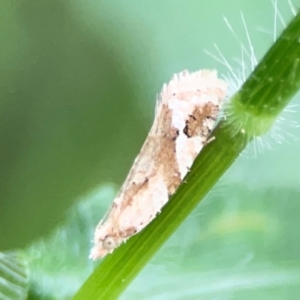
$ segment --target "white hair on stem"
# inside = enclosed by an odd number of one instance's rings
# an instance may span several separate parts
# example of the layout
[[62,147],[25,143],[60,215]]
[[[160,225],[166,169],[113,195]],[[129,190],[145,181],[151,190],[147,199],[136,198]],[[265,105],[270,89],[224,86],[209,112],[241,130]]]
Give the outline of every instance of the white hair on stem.
[[[241,54],[240,60],[233,60],[233,63],[225,57],[219,47],[214,43],[214,47],[217,53],[215,54],[205,49],[205,53],[227,68],[227,74],[223,76],[229,86],[227,103],[230,107],[230,99],[242,86],[251,72],[253,71],[258,63],[258,59],[255,53],[255,48],[252,42],[244,13],[240,12],[241,18],[247,42],[246,46],[241,40],[228,20],[224,15],[223,19],[227,27],[237,42],[240,48]],[[299,140],[299,138],[287,130],[292,128],[299,127],[299,123],[295,120],[295,114],[299,115],[299,109],[300,105],[292,104],[286,107],[274,123],[268,133],[261,136],[253,137],[252,145],[251,149],[247,149],[246,156],[253,156],[252,152],[254,152],[254,157],[256,157],[258,153],[263,153],[265,149],[270,150],[276,148],[276,145],[286,142],[295,141]],[[275,42],[279,31],[283,30],[287,24],[278,7],[278,0],[271,0],[274,12],[274,18],[272,31],[270,32],[264,29],[259,29],[259,31],[272,36],[273,43]],[[296,10],[291,0],[286,0],[288,5],[293,16],[296,15]],[[236,131],[232,133],[235,134],[239,131],[243,131],[243,125],[242,122],[236,126]],[[235,117],[227,113],[224,117],[226,118]],[[245,135],[245,139],[250,138]]]

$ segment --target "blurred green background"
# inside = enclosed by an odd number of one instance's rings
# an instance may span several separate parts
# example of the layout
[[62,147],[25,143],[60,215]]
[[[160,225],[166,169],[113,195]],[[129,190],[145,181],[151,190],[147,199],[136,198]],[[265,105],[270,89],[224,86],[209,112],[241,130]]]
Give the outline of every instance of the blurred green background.
[[[253,1],[249,0],[202,1],[198,0],[104,1],[20,0],[0,2],[0,192],[0,250],[26,247],[41,237],[49,235],[56,226],[64,221],[68,208],[80,198],[101,186],[99,210],[88,213],[83,228],[88,223],[89,231],[102,216],[112,199],[114,192],[124,179],[149,130],[153,118],[156,96],[162,86],[176,71],[215,68],[225,77],[229,69],[205,53],[205,49],[217,56],[216,44],[236,72],[240,71],[241,43],[249,47],[240,12],[244,15],[256,55],[259,59],[273,43],[274,9],[270,0]],[[298,217],[300,189],[299,130],[292,124],[299,119],[299,99],[295,99],[292,109],[282,115],[283,119],[261,143],[252,144],[223,178],[219,184],[127,290],[123,299],[199,299],[199,294],[205,299],[291,299],[300,292],[300,222]],[[279,11],[286,22],[293,16],[287,0],[278,0]],[[86,261],[87,252],[75,251],[72,263],[81,255],[82,267],[92,265]],[[223,20],[223,15],[229,20],[239,39],[235,38]],[[51,268],[51,263],[37,262],[36,268]],[[80,286],[82,278],[69,287],[72,292]],[[90,247],[90,236],[83,238],[85,250]],[[69,239],[77,240],[80,229]],[[244,58],[251,72],[251,66],[248,58]],[[114,189],[107,194],[103,193],[108,188]],[[278,31],[284,26],[278,21]],[[113,188],[105,183],[116,183]],[[300,1],[293,1],[296,8]],[[62,265],[56,272],[63,272]]]

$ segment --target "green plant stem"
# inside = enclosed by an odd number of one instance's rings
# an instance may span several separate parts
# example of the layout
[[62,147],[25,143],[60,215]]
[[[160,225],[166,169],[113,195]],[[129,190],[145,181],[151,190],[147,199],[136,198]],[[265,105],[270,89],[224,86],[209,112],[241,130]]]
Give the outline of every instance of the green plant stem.
[[104,259],[80,290],[74,299],[116,299],[146,264],[191,212],[198,203],[217,181],[220,175],[224,173],[236,158],[241,150],[241,139],[245,139],[241,134],[237,135],[235,139],[231,141],[228,148],[228,141],[230,141],[229,131],[223,130],[220,125],[214,132],[216,139],[212,142],[208,144],[198,157],[191,171],[186,178],[186,183],[183,183],[167,205],[163,209],[161,214],[139,234],[131,238],[127,243],[120,247],[111,255]]
[[300,34],[300,15],[298,14],[282,34],[235,96],[227,111],[228,115],[227,120],[221,122],[211,134],[216,138],[202,150],[185,180],[176,193],[163,209],[161,214],[139,234],[133,237],[112,254],[105,258],[79,290],[73,299],[117,299],[131,282],[192,211],[236,159],[249,141],[254,137],[265,132],[271,125],[279,113],[299,88],[300,76],[300,66],[298,62],[300,57],[300,45],[298,41]]
[[245,82],[238,93],[241,102],[247,110],[252,111],[258,115],[264,115],[276,117],[288,103],[293,95],[298,91],[300,84],[300,34],[299,28],[300,26],[300,16],[298,13],[284,31],[255,69],[255,70]]
[[245,134],[249,137],[259,136],[267,132],[271,127],[279,114],[288,103],[293,95],[298,91],[300,84],[300,37],[299,33],[300,21],[300,17],[298,13],[289,25],[280,36],[236,94],[232,98],[229,106],[226,111],[232,126],[232,130],[233,134],[243,129]]

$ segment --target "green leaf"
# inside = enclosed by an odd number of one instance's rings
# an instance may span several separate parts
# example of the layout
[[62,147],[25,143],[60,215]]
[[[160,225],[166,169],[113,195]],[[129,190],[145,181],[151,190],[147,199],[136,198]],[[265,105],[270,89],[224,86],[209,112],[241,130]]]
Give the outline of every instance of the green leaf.
[[27,261],[23,258],[21,254],[16,252],[0,252],[0,300],[19,300],[27,298],[28,286],[28,266]]
[[[125,292],[121,299],[171,299],[175,295],[185,298],[195,296],[210,299],[226,295],[232,299],[251,299],[255,298],[272,299],[274,293],[282,295],[282,299],[295,297],[299,291],[300,268],[298,235],[300,224],[297,212],[300,208],[298,198],[299,192],[295,189],[267,187],[253,191],[235,183],[234,188],[226,189],[226,193],[212,193],[205,205],[201,205],[193,215],[175,234],[146,270]],[[33,245],[30,250],[32,265],[30,266],[32,277],[29,299],[69,299],[80,283],[93,269],[92,264],[87,257],[89,249],[92,232],[97,221],[97,216],[114,196],[115,190],[112,186],[106,185],[97,190],[72,208],[64,225],[50,238]],[[170,263],[176,258],[176,264]],[[285,251],[288,245],[289,251]]]
[[101,186],[73,206],[68,213],[65,222],[60,226],[47,238],[42,239],[34,243],[27,249],[26,253],[30,262],[30,299],[66,299],[70,298],[88,276],[94,270],[94,262],[88,259],[89,252],[95,226],[98,223],[99,213],[104,213],[104,206],[115,194],[115,187],[109,183]]

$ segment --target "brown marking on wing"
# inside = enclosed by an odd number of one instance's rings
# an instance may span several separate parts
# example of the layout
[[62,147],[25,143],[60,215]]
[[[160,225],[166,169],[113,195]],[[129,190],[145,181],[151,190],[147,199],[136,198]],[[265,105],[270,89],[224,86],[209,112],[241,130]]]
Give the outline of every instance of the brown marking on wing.
[[203,106],[197,106],[191,115],[190,114],[188,118],[186,121],[186,125],[184,129],[183,130],[184,134],[188,137],[201,136],[206,137],[210,134],[211,130],[212,129],[205,125],[205,121],[209,119],[214,120],[215,120],[216,117],[218,112],[218,107],[212,103],[210,102]]
[[176,157],[176,140],[179,134],[178,130],[172,126],[172,110],[167,107],[165,107],[160,129],[159,144],[159,150],[157,162],[157,169],[160,169],[164,175],[165,180],[169,194],[172,195],[180,184],[181,180]]

